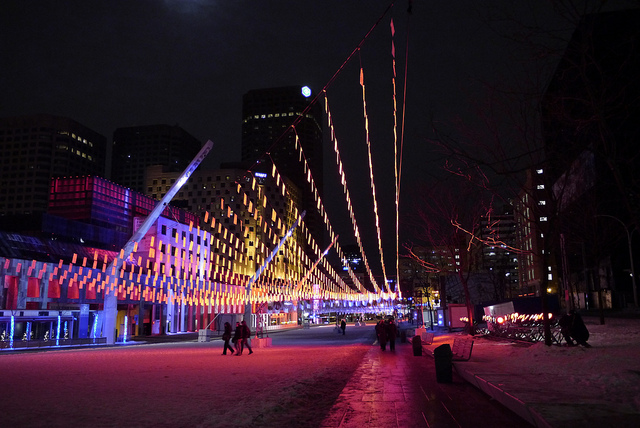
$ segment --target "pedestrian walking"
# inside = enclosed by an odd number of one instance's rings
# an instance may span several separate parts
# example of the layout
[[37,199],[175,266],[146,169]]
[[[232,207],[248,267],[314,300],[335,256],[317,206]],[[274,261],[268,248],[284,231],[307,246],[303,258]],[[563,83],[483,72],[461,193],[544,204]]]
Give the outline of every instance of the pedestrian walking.
[[345,319],[342,319],[340,326],[340,327],[342,330],[342,334],[345,335],[346,327],[346,323]]
[[229,343],[232,337],[232,328],[230,323],[229,322],[225,322],[224,327],[224,332],[222,336],[224,343],[223,351],[222,355],[227,355],[227,348],[230,352],[230,356],[234,354],[235,350]]
[[240,323],[241,322],[236,322],[236,326],[234,334],[232,341],[236,346],[236,350],[235,355],[240,355],[242,352],[242,327]]
[[389,345],[390,351],[395,351],[395,343],[398,331],[396,323],[395,323],[393,318],[390,318],[385,326],[387,331],[387,337]]
[[380,320],[376,326],[376,332],[378,339],[379,344],[382,351],[386,351],[387,336],[386,327],[385,329],[384,321]]
[[248,326],[244,320],[242,322],[242,330],[241,349],[240,354],[242,354],[242,350],[245,346],[247,347],[249,351],[249,355],[253,353],[252,349],[250,344],[251,332]]

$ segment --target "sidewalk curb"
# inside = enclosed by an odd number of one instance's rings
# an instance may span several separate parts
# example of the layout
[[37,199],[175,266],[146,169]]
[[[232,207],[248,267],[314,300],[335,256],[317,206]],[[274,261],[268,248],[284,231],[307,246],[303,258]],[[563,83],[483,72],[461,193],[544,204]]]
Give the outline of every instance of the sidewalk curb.
[[516,397],[506,392],[498,386],[484,379],[479,375],[471,373],[470,371],[462,367],[464,363],[458,363],[454,362],[453,365],[460,377],[489,396],[493,399],[499,402],[507,408],[535,427],[546,428],[552,428],[552,426],[534,409]]
[[[533,426],[541,428],[552,428],[552,425],[542,417],[539,412],[534,409],[520,399],[506,392],[500,387],[465,368],[465,362],[454,362],[452,364],[458,375],[465,381],[486,394],[490,397],[503,405],[503,406],[519,416]],[[423,354],[433,359],[433,345],[422,344],[422,350]]]

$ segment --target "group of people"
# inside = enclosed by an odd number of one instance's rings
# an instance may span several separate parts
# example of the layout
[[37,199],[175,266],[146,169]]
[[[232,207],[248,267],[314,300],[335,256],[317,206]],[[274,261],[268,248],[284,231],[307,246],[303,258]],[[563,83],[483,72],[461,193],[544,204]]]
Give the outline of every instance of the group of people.
[[375,328],[378,342],[382,351],[385,351],[387,343],[389,344],[389,349],[394,352],[395,348],[395,343],[398,332],[397,326],[393,318],[388,319],[384,320],[380,319]]
[[[232,337],[232,327],[229,322],[225,322],[224,327],[224,331],[222,338],[224,342],[224,346],[222,355],[227,355],[227,350],[229,350],[231,355],[242,355],[245,346],[249,351],[249,355],[253,353],[250,343],[251,332],[245,320],[241,322],[236,322],[236,327]],[[229,342],[231,341],[236,346],[236,350]]]

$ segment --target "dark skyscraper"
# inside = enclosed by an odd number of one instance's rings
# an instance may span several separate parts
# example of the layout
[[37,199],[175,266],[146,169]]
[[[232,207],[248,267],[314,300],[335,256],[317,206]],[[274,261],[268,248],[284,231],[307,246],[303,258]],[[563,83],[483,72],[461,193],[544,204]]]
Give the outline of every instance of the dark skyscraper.
[[37,227],[37,222],[32,221],[31,215],[39,215],[46,211],[51,177],[86,175],[104,175],[105,167],[106,141],[105,137],[69,118],[43,114],[27,116],[0,118],[0,217],[4,217],[3,225],[8,227],[23,228],[12,220],[16,220],[27,227]]
[[637,290],[631,253],[636,252],[631,236],[640,224],[640,78],[640,8],[599,13],[585,16],[575,30],[551,80],[541,104],[543,131],[548,170],[545,186],[548,193],[555,196],[555,205],[548,212],[557,213],[558,219],[547,223],[549,228],[554,226],[563,240],[557,246],[557,258],[569,272],[568,278],[583,278],[574,285],[567,286],[567,293],[572,290],[589,298],[602,298],[602,293],[591,290],[610,290],[613,302],[637,301]]
[[123,128],[119,128],[114,132],[113,145],[112,180],[118,184],[128,187],[141,193],[145,193],[145,168],[152,165],[163,165],[167,172],[182,172],[197,154],[202,146],[201,142],[178,126],[160,125],[149,125]]
[[302,205],[299,210],[307,210],[305,221],[319,245],[323,243],[324,227],[323,220],[317,210],[315,198],[307,181],[307,172],[299,158],[299,151],[296,147],[296,134],[303,151],[317,189],[322,198],[323,182],[322,128],[322,107],[317,103],[310,105],[314,97],[308,87],[293,86],[287,87],[252,90],[243,96],[242,153],[242,162],[252,163],[260,160],[262,165],[255,168],[264,172],[270,172],[272,159],[280,173],[290,179],[299,186],[302,192]]

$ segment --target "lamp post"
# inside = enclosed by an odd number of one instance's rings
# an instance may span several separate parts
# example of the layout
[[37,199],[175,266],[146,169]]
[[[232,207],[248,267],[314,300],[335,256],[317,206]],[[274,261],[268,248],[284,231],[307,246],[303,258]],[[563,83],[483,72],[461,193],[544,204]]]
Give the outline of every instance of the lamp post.
[[633,296],[634,300],[634,305],[638,308],[638,302],[636,282],[635,271],[634,266],[634,262],[632,250],[631,233],[626,225],[623,221],[618,218],[611,215],[602,214],[596,215],[596,217],[606,217],[611,218],[619,222],[624,228],[627,235],[628,246],[628,250],[630,259],[630,265],[632,281]]

